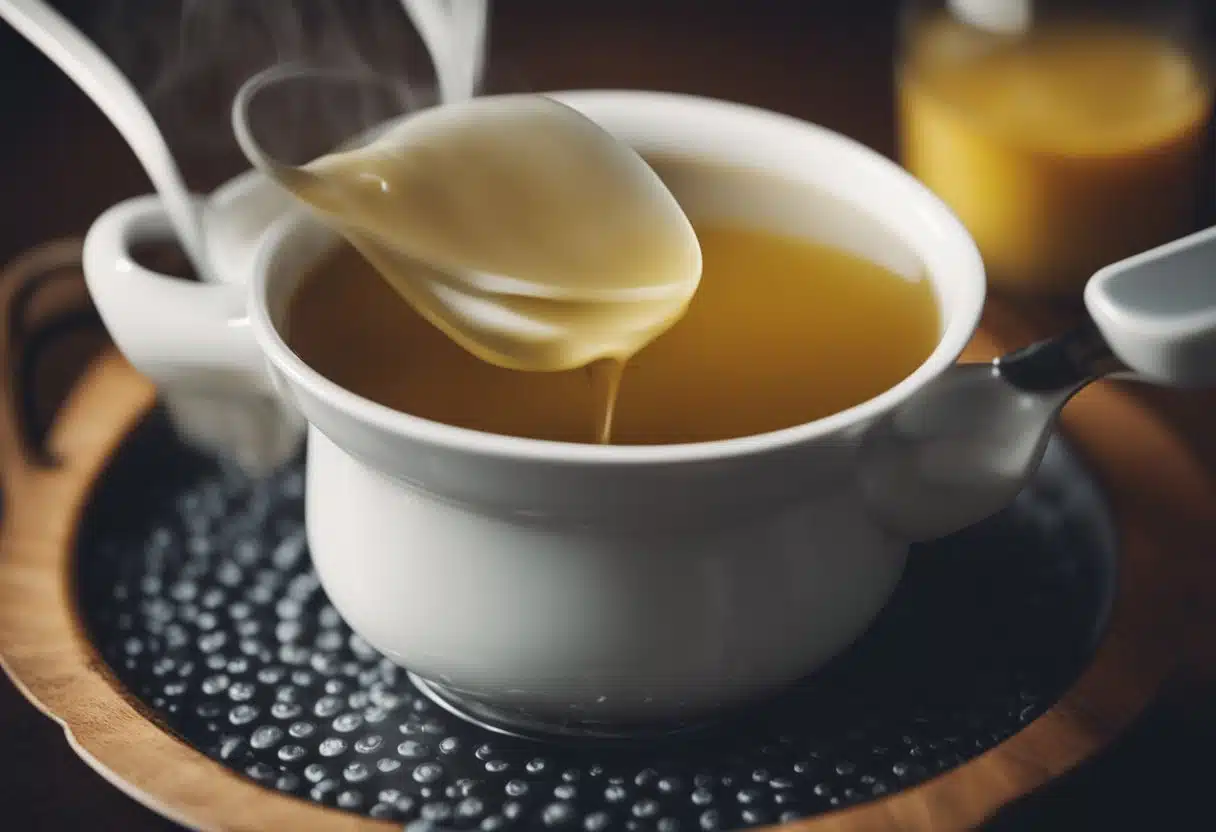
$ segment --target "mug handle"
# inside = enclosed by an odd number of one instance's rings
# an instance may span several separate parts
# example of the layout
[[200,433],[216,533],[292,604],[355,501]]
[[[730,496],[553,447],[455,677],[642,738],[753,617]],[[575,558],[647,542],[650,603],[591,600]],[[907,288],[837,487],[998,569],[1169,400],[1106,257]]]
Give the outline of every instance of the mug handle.
[[118,203],[99,216],[88,230],[83,247],[83,269],[88,290],[109,333],[124,356],[134,367],[158,385],[197,387],[237,385],[251,391],[275,396],[275,390],[248,321],[246,287],[221,283],[201,283],[164,275],[146,268],[132,257],[133,246],[172,238],[175,232],[160,198],[148,194]]

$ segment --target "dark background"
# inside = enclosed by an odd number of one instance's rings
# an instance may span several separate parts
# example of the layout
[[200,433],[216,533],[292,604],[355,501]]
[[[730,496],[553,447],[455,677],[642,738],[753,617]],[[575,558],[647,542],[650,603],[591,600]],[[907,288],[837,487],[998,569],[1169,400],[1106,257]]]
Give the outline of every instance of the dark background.
[[[623,87],[675,90],[743,101],[811,119],[893,156],[892,62],[896,43],[896,5],[886,0],[773,0],[709,3],[692,0],[499,0],[492,10],[490,89],[500,90]],[[227,128],[227,104],[239,80],[278,56],[363,61],[382,69],[407,68],[410,78],[429,84],[421,49],[394,0],[193,0],[60,0],[56,5],[102,43],[148,99],[193,187],[205,191],[243,167]],[[0,262],[53,237],[81,234],[101,210],[122,199],[151,189],[141,170],[109,123],[62,74],[7,26],[0,22]],[[1109,753],[994,819],[992,829],[1188,828],[1205,825],[1206,791],[1216,776],[1216,708],[1205,703],[1215,688],[1192,681],[1171,691]],[[0,679],[0,826],[6,829],[157,830],[171,828],[108,785],[75,757],[57,727],[30,707],[7,681]],[[1216,431],[1193,430],[1197,452],[1216,465]],[[1181,424],[1203,424],[1194,402],[1169,401]]]

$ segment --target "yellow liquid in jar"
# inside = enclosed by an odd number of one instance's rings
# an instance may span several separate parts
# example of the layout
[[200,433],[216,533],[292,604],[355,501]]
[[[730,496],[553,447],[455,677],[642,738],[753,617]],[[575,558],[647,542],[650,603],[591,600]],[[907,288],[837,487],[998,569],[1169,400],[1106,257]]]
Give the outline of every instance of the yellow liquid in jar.
[[943,17],[923,21],[911,36],[899,83],[902,163],[950,205],[977,240],[993,286],[1040,294],[1075,294],[1096,269],[1194,230],[1198,204],[1206,128],[1212,102],[1212,86],[1191,55],[1162,36],[1118,26],[1083,22],[1048,24],[1023,37],[989,36]]

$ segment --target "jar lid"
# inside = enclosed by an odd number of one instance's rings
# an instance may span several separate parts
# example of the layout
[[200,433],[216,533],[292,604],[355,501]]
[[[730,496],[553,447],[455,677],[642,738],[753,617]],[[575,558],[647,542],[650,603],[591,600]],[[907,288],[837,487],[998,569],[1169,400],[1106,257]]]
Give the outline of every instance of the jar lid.
[[948,0],[948,6],[954,16],[974,27],[998,34],[1021,34],[1030,27],[1033,15],[1033,0]]

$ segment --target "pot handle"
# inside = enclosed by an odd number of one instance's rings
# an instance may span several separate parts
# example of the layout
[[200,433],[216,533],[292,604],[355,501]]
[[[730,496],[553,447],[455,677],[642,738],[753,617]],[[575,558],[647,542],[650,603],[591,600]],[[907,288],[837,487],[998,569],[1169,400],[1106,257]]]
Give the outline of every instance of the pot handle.
[[60,460],[46,447],[37,418],[35,379],[44,348],[53,341],[71,332],[95,328],[102,335],[103,327],[80,278],[82,243],[78,238],[51,241],[27,251],[0,271],[0,475],[6,500],[10,500],[16,488],[31,472],[56,466]]
[[861,492],[881,522],[893,532],[915,542],[942,536],[984,519],[1010,503],[1039,465],[1058,414],[1077,391],[1102,377],[1123,377],[1168,387],[1193,388],[1216,385],[1216,229],[1212,227],[1097,271],[1085,288],[1085,302],[1092,320],[1071,332],[1011,353],[987,365],[961,365],[951,368],[869,427],[860,444],[857,469]]
[[104,212],[90,227],[83,246],[83,265],[87,287],[110,335],[129,362],[158,385],[206,388],[216,386],[231,388],[234,384],[251,392],[276,395],[262,356],[249,325],[244,287],[218,283],[201,283],[163,275],[142,266],[130,253],[134,246],[173,238],[173,227],[159,197],[148,195],[121,202]]

